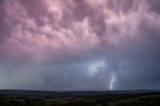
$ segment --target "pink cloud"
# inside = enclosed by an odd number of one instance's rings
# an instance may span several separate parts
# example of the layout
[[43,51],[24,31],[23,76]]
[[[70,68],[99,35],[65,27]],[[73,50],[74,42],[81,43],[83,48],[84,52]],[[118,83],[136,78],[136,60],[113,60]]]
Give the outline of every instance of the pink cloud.
[[[35,17],[34,17],[29,14],[32,11],[28,11],[19,1],[6,1],[5,5],[5,9],[7,13],[6,21],[7,21],[11,28],[10,33],[10,38],[4,43],[4,47],[9,55],[18,57],[20,56],[35,57],[39,58],[42,57],[46,57],[49,55],[57,56],[62,55],[72,54],[74,50],[78,53],[85,52],[91,52],[99,47],[101,47],[101,43],[112,46],[117,47],[122,47],[126,45],[130,40],[134,40],[138,38],[139,34],[139,30],[138,28],[140,24],[142,19],[146,19],[149,24],[154,25],[159,22],[160,16],[152,12],[148,11],[148,5],[143,1],[138,4],[140,5],[134,5],[130,11],[126,13],[120,10],[119,12],[109,7],[105,6],[105,3],[110,2],[105,0],[99,0],[94,2],[89,0],[84,1],[88,3],[88,8],[92,7],[92,9],[96,11],[94,14],[96,17],[98,13],[103,14],[103,19],[105,26],[105,31],[103,32],[103,36],[99,36],[97,32],[93,29],[96,27],[92,25],[92,19],[95,17],[88,16],[84,16],[82,20],[78,20],[74,19],[74,14],[75,16],[74,10],[77,6],[76,1],[70,0],[66,1],[58,0],[49,0],[45,1],[41,1],[45,3],[45,9],[48,15],[48,16],[41,15],[41,19],[42,25],[39,25]],[[65,16],[66,12],[69,16],[73,17],[69,20],[65,20]],[[99,5],[103,5],[103,7],[99,9]],[[64,23],[68,23],[67,26],[64,26]],[[114,0],[113,4],[117,3]],[[96,26],[100,27],[98,24]],[[80,11],[82,10],[77,10]]]

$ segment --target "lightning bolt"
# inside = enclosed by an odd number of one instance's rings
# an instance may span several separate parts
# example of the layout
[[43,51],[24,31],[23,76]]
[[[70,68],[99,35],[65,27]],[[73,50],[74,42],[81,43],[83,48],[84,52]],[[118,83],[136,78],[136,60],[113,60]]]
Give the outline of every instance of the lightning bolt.
[[113,90],[114,88],[114,84],[116,80],[115,74],[113,74],[111,78],[110,85],[110,90]]

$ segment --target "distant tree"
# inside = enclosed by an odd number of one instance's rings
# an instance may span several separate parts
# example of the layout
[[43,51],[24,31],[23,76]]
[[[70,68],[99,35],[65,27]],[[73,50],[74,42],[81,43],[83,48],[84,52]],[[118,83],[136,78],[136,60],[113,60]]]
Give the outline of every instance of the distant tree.
[[10,105],[11,106],[22,106],[22,104],[16,100],[12,100],[8,102]]

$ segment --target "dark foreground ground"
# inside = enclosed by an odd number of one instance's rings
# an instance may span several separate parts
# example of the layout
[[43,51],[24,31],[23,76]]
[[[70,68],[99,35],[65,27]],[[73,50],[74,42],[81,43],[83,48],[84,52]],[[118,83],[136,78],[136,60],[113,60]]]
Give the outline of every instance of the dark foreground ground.
[[41,91],[33,91],[13,90],[0,90],[0,106],[160,106],[160,92],[158,91],[112,91],[114,92],[108,91],[99,91],[73,92],[61,92]]

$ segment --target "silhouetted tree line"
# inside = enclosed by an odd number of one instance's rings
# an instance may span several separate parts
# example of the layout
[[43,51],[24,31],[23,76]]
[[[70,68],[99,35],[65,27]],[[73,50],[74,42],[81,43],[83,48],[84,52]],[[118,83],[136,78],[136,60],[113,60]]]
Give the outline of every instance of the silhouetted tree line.
[[117,95],[113,95],[109,94],[111,95],[91,96],[83,96],[75,97],[73,96],[57,98],[51,98],[49,99],[41,97],[24,97],[26,96],[18,97],[4,96],[0,96],[0,106],[160,106],[160,94],[156,95],[151,94],[143,95],[139,96],[139,94],[131,95],[123,95],[119,94],[116,96]]

